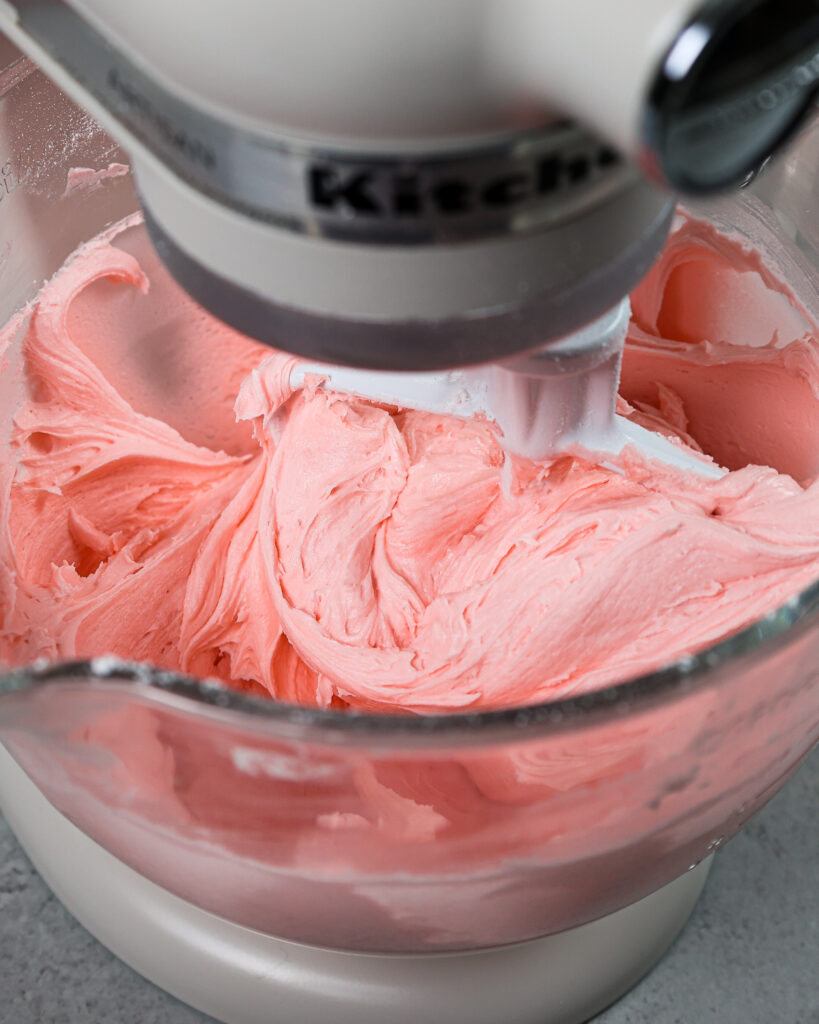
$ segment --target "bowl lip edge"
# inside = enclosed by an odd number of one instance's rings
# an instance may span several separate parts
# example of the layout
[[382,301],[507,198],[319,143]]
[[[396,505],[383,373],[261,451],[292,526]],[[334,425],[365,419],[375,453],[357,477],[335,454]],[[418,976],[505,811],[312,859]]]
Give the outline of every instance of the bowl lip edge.
[[712,686],[720,669],[750,655],[775,652],[819,621],[819,578],[772,612],[700,651],[678,658],[659,669],[583,694],[529,704],[478,711],[443,711],[401,714],[315,708],[241,693],[220,680],[199,678],[138,662],[130,662],[111,655],[75,661],[39,661],[0,675],[0,698],[48,686],[83,683],[135,687],[142,696],[194,715],[204,715],[226,726],[253,724],[278,734],[296,729],[303,738],[321,742],[342,742],[347,739],[420,741],[424,737],[449,740],[469,738],[481,742],[508,739],[510,732],[517,740],[576,730],[647,710]]

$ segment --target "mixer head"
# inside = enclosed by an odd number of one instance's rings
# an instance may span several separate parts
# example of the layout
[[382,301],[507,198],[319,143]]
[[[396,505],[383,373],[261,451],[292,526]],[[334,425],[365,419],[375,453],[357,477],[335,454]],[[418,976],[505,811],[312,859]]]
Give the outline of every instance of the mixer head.
[[256,0],[120,3],[113,0],[17,0],[0,4],[0,25],[129,149],[151,236],[172,273],[201,304],[248,335],[306,357],[353,366],[419,371],[497,361],[565,339],[616,306],[648,269],[665,240],[671,214],[670,189],[706,193],[740,181],[782,142],[811,106],[819,74],[819,7],[814,0],[631,0],[610,5],[591,0],[448,0],[351,0],[340,6],[318,0]]

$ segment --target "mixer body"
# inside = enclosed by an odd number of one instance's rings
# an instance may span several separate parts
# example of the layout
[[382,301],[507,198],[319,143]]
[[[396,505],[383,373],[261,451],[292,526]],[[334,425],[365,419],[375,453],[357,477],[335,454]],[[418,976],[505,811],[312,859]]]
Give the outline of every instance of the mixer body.
[[[629,0],[605,18],[593,0],[568,5],[558,0],[460,0],[450,3],[361,0],[340,5],[239,0],[229,5],[199,2],[123,4],[102,0],[19,0],[0,5],[0,25],[126,146],[132,155],[137,184],[155,245],[173,274],[203,306],[248,335],[315,360],[384,369],[428,370],[495,361],[573,334],[618,304],[650,267],[668,231],[671,186],[702,192],[734,182],[762,160],[800,120],[815,89],[819,17],[808,2]],[[777,29],[781,43],[772,56],[759,33]]]

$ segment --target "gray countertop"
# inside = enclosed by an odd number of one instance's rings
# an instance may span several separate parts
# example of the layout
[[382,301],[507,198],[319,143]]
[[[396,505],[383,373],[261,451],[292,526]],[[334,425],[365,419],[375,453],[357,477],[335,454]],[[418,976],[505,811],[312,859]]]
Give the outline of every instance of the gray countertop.
[[[817,750],[785,789],[718,855],[703,896],[686,930],[659,966],[639,986],[595,1020],[595,1024],[819,1024],[819,754]],[[112,956],[69,916],[40,880],[0,816],[0,1024],[202,1024],[209,1020],[149,984]]]

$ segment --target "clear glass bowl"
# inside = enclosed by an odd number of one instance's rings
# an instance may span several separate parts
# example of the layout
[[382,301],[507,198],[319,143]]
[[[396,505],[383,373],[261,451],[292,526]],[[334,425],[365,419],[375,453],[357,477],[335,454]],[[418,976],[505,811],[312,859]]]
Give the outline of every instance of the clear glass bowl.
[[[729,838],[777,791],[815,742],[819,729],[819,582],[776,612],[721,643],[653,674],[577,699],[484,714],[394,717],[306,710],[227,692],[216,685],[105,659],[79,664],[31,667],[0,676],[0,741],[55,807],[106,849],[162,887],[224,918],[274,936],[343,950],[413,952],[477,949],[559,932],[629,905],[690,869]],[[102,167],[124,158],[110,139],[28,63],[20,60],[0,75],[0,314],[5,323],[82,242],[137,208],[130,177],[113,178],[96,190],[66,191],[67,170],[73,166]],[[812,127],[789,156],[740,197],[711,204],[705,212],[719,225],[746,234],[784,265],[807,310],[817,313],[819,132]],[[13,374],[0,375],[0,392],[12,386]],[[15,56],[0,53],[2,67]]]

